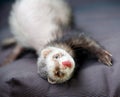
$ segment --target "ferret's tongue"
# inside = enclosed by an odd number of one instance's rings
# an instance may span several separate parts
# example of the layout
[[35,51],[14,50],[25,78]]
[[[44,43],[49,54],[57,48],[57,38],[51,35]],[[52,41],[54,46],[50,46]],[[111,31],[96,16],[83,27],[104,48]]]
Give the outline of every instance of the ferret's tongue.
[[71,68],[72,66],[72,65],[70,61],[63,61],[62,64],[66,67],[67,67]]

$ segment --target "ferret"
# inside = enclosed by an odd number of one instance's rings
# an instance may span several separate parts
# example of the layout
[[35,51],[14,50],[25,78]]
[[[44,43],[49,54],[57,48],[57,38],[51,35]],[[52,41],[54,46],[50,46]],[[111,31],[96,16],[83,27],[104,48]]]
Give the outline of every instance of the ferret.
[[88,51],[95,56],[103,63],[108,65],[112,65],[111,60],[111,54],[107,51],[94,40],[86,35],[75,29],[73,22],[74,22],[72,9],[71,8],[69,4],[64,0],[17,0],[15,4],[14,4],[10,15],[9,20],[11,31],[13,34],[18,43],[21,47],[30,48],[35,49],[38,55],[37,65],[38,69],[38,74],[42,77],[48,80],[49,83],[53,84],[62,83],[67,81],[71,78],[74,73],[76,65],[76,61],[75,60],[77,55],[76,50],[81,48],[86,50],[87,51]]

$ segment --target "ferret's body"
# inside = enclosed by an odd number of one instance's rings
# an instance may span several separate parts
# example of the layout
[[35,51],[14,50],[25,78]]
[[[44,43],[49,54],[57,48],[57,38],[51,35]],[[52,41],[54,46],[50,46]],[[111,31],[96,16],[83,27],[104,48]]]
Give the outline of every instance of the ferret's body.
[[[50,42],[55,40],[63,36],[63,29],[65,28],[69,28],[71,24],[71,19],[72,15],[71,10],[69,6],[65,1],[66,0],[18,0],[13,6],[9,20],[10,20],[10,25],[11,31],[18,42],[19,44],[20,45],[24,47],[31,48],[35,49],[38,54],[39,58],[38,59],[38,72],[42,77],[47,78],[50,83],[60,83],[65,81],[71,78],[72,75],[75,67],[75,63],[71,55],[68,54],[64,49],[53,47],[47,47],[51,49],[49,50],[47,49],[50,52],[52,52],[49,56],[51,55],[51,57],[43,57],[44,55],[43,50],[46,53],[46,48],[42,48]],[[61,54],[61,59],[57,60],[54,58],[52,58],[52,56],[58,55],[58,52],[60,56]],[[63,64],[67,66],[63,66],[62,64],[62,60],[64,60]],[[43,49],[42,51],[40,50]],[[49,62],[48,60],[49,58]]]
[[[38,54],[38,58],[37,62],[38,66],[38,73],[39,73],[41,77],[48,79],[49,82],[53,84],[56,83],[61,83],[66,81],[70,79],[74,71],[76,64],[75,60],[77,55],[76,50],[78,50],[82,48],[88,51],[93,54],[102,62],[106,64],[111,65],[111,60],[110,53],[109,53],[105,50],[97,43],[92,39],[80,33],[81,32],[76,30],[71,27],[72,23],[71,25],[72,18],[71,20],[72,15],[71,10],[69,6],[65,1],[66,0],[18,0],[14,5],[11,14],[10,19],[10,23],[11,31],[14,35],[16,39],[21,46],[35,49]],[[66,28],[70,28],[72,29],[68,29]]]
[[62,28],[60,27],[66,27],[70,25],[71,19],[71,10],[68,5],[64,0],[19,0],[13,5],[13,9],[11,13],[10,20],[11,31],[15,36],[15,37],[20,44],[25,47],[30,47],[34,49],[38,50],[50,41],[53,40],[57,36],[55,35],[61,36]]

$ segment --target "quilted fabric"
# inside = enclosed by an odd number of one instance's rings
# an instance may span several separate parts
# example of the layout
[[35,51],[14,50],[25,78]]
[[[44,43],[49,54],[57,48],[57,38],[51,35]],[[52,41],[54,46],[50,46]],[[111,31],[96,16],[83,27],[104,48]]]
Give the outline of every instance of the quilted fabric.
[[[53,85],[49,84],[46,80],[42,79],[37,73],[36,58],[31,52],[27,52],[25,55],[14,62],[5,66],[0,67],[0,97],[120,97],[120,45],[119,41],[120,41],[120,3],[118,0],[100,0],[102,1],[96,0],[69,0],[69,1],[74,9],[75,18],[76,24],[86,32],[100,43],[108,50],[112,53],[113,62],[113,66],[112,67],[108,67],[104,64],[100,63],[93,59],[87,61],[83,64],[79,66],[81,67],[78,71],[73,77],[72,79],[65,83],[57,85]],[[0,7],[0,40],[1,40],[7,37],[12,37],[8,28],[7,19],[9,12],[11,3],[10,2],[4,3],[6,2],[2,3]],[[7,56],[7,55],[11,53],[12,48],[13,47],[4,49],[0,48],[0,64]]]

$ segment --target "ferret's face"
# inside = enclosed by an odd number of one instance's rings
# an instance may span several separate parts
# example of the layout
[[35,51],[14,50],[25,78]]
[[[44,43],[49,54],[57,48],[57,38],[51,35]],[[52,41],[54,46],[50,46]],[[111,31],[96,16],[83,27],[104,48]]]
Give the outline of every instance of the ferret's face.
[[74,70],[75,66],[75,63],[73,59],[65,50],[58,48],[53,47],[49,47],[47,48],[46,48],[41,51],[41,56],[38,61],[39,61],[38,63],[38,67],[41,63],[41,62],[43,63],[44,61],[44,65],[46,65],[47,72],[47,76],[48,82],[52,83],[50,84],[60,83],[64,82],[70,79]]

